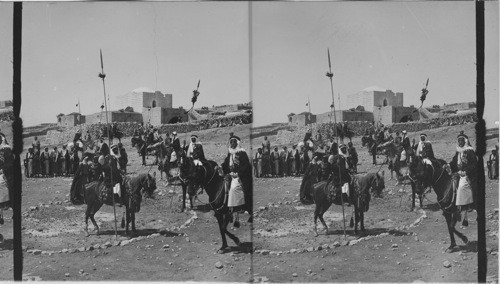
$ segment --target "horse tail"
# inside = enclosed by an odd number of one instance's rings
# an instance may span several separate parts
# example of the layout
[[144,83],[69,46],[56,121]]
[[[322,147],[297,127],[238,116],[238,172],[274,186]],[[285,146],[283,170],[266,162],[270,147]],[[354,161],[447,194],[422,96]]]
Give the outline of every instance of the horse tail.
[[72,183],[70,191],[70,200],[73,205],[83,205],[85,202],[85,195],[86,197],[85,190],[85,184],[83,180],[83,176],[79,175],[78,171],[74,176]]

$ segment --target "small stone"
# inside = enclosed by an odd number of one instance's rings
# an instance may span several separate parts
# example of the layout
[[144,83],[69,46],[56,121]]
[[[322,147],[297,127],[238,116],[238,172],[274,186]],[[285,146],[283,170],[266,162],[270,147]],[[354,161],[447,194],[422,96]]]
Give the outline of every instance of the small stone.
[[269,255],[270,253],[270,251],[268,250],[261,250],[261,254],[264,255]]
[[350,243],[348,241],[342,241],[341,246],[346,246]]
[[104,246],[106,248],[111,247],[112,246],[111,241],[110,243],[109,241],[105,243]]
[[341,244],[337,241],[336,240],[333,244],[333,247],[339,247],[340,245]]
[[36,206],[32,206],[28,208],[31,210],[29,211],[34,211],[38,209],[38,207]]
[[398,246],[399,245],[395,243],[391,245],[391,248],[397,248]]
[[309,247],[305,250],[307,250],[307,252],[313,252],[314,250],[314,248],[313,247]]
[[293,273],[292,276],[294,277],[298,277],[298,274],[297,273]]
[[92,247],[95,249],[100,249],[101,247],[101,245],[100,244],[96,244]]
[[85,252],[86,250],[86,248],[85,247],[81,247],[77,250],[80,252]]
[[121,243],[121,241],[114,241],[112,245],[115,246],[119,246]]
[[451,267],[451,263],[450,262],[446,260],[446,261],[443,262],[443,266],[446,268],[450,268]]
[[71,275],[69,273],[65,273],[65,277],[69,277]]
[[222,269],[224,267],[222,263],[223,262],[218,261],[215,263],[215,267],[218,269]]
[[167,244],[165,244],[165,246],[164,244],[162,248],[167,248],[171,247]]

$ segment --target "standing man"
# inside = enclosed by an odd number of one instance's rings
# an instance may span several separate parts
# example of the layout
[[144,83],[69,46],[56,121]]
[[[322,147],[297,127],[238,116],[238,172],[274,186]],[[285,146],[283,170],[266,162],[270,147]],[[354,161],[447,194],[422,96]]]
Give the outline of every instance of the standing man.
[[263,153],[262,148],[258,148],[258,150],[256,154],[255,155],[254,161],[255,167],[255,177],[258,178],[262,177],[262,165]]
[[127,173],[127,169],[126,169],[128,161],[128,156],[124,147],[123,146],[123,145],[120,141],[118,144],[118,159],[119,169],[125,174]]
[[274,151],[271,154],[271,165],[272,163],[271,170],[272,176],[276,176],[275,177],[279,176],[279,156],[278,147],[274,147]]
[[32,147],[31,146],[28,150],[28,152],[26,155],[25,161],[26,165],[26,177],[33,177],[33,166],[34,152]]
[[[230,145],[228,154],[221,166],[224,174],[226,175],[225,180],[227,185],[226,188],[229,188],[228,201],[228,207],[231,212],[238,212],[240,208],[249,211],[252,205],[252,166],[245,150],[240,145],[240,138],[234,135],[230,140]],[[237,214],[235,220],[234,226],[239,228],[238,213]]]
[[348,142],[348,159],[347,157],[349,168],[352,172],[357,173],[357,170],[358,156],[357,152],[352,142]]
[[453,172],[454,192],[455,203],[458,208],[459,212],[465,211],[465,214],[462,225],[466,226],[468,225],[467,216],[467,211],[475,208],[475,203],[477,191],[477,169],[476,171],[477,158],[473,148],[468,145],[468,137],[464,134],[459,134],[457,137],[457,146],[455,155],[450,163],[449,163],[451,171]]
[[51,175],[55,177],[58,176],[59,176],[60,171],[58,166],[59,162],[58,157],[59,159],[59,152],[56,146],[55,148],[54,146],[53,150],[50,155],[51,173]]
[[284,146],[280,154],[280,176],[288,177],[288,154],[287,148],[288,147]]
[[41,155],[42,157],[41,159],[43,167],[43,171],[42,172],[44,176],[49,176],[50,174],[50,157],[49,148],[45,146],[44,151]]

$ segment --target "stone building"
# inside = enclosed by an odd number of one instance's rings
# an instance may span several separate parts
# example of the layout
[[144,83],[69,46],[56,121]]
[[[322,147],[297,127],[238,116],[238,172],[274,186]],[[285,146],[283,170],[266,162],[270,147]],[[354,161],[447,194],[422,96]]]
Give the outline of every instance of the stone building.
[[154,91],[150,89],[146,88],[139,88],[130,92],[116,97],[115,102],[113,106],[114,109],[124,109],[129,106],[133,108],[135,112],[141,112],[141,113],[149,108],[153,108],[157,107],[164,108],[172,108],[172,94],[164,94],[159,91]]
[[420,119],[420,115],[415,107],[391,106],[383,106],[374,108],[373,113],[373,117],[375,122],[380,122],[385,125],[387,124],[403,122],[412,121],[416,121]]
[[445,111],[457,111],[468,110],[474,108],[476,108],[476,103],[474,102],[466,102],[464,103],[445,104],[443,107],[444,112]]
[[403,106],[403,93],[399,92],[395,93],[388,89],[384,89],[379,87],[374,86],[365,89],[355,94],[349,96],[347,99],[345,109],[354,108],[359,106],[363,106],[366,111],[373,112],[375,108],[380,107],[390,106],[401,107]]
[[374,121],[374,117],[372,112],[365,111],[349,110],[336,110],[335,113],[335,120],[333,116],[333,112],[327,112],[320,114],[316,115],[316,122],[319,123],[333,122],[335,121],[339,122],[344,121],[365,121],[372,122]]
[[11,107],[13,106],[13,102],[10,100],[6,100],[4,101],[0,101],[0,108],[4,108]]
[[316,115],[313,114],[309,112],[303,112],[299,114],[293,114],[293,113],[288,115],[288,120],[289,124],[300,126],[305,126],[316,122]]
[[153,125],[170,124],[184,122],[188,122],[188,115],[183,108],[168,108],[157,107],[145,110],[142,114],[143,122]]
[[[133,112],[110,111],[108,111],[108,119],[110,123],[115,122],[132,122],[143,123],[143,113]],[[106,117],[106,113],[105,111],[99,112],[92,114],[87,115],[85,118],[85,122],[88,124],[93,124],[106,123],[107,121]]]
[[74,112],[66,115],[61,114],[57,116],[57,122],[58,126],[63,127],[72,127],[77,125],[86,123],[86,116],[79,114],[81,113]]

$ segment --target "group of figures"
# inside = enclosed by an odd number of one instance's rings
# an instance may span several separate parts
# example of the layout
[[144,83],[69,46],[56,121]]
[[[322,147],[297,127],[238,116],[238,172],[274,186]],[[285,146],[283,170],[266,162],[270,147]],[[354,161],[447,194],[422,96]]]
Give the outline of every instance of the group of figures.
[[261,178],[264,177],[278,177],[299,176],[305,174],[312,159],[316,158],[315,162],[324,157],[331,152],[340,152],[341,155],[345,157],[348,164],[348,168],[357,173],[358,155],[351,141],[346,145],[342,144],[339,151],[337,151],[338,144],[334,143],[332,138],[326,145],[321,144],[315,148],[315,142],[313,142],[311,133],[308,132],[304,140],[296,144],[292,145],[290,150],[284,145],[280,151],[276,145],[272,152],[270,142],[265,136],[261,147],[258,148],[253,160],[255,177]]
[[82,157],[83,149],[83,145],[81,142],[64,144],[60,150],[56,146],[51,149],[48,146],[41,150],[40,141],[35,137],[32,147],[29,147],[24,159],[25,175],[27,177],[44,177],[67,176],[74,174]]

